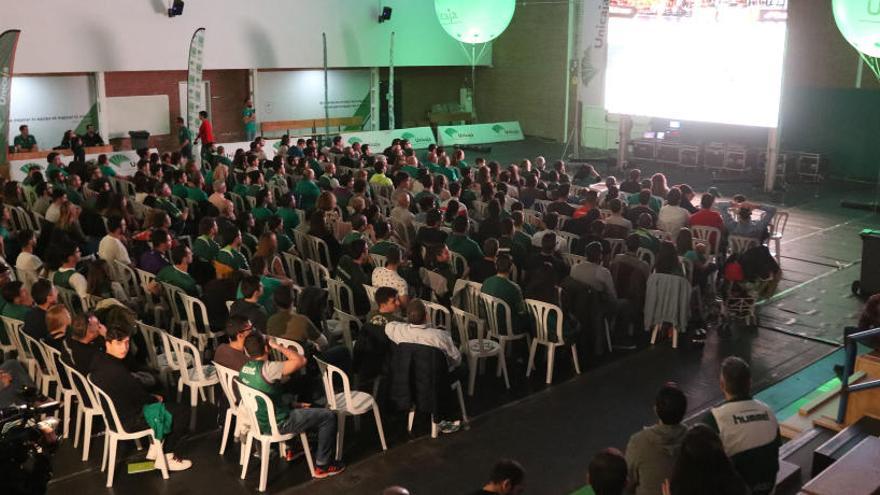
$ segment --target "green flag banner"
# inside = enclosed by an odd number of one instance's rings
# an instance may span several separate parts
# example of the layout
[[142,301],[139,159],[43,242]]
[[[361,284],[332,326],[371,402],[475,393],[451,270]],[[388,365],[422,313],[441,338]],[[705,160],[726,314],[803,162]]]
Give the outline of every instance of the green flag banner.
[[199,126],[199,121],[198,112],[204,109],[200,108],[204,84],[202,75],[204,39],[205,28],[198,28],[193,35],[189,49],[188,66],[187,91],[186,114],[187,124],[193,136],[197,134]]
[[518,121],[450,126],[437,126],[438,144],[443,145],[468,145],[523,140],[524,138],[520,125]]
[[11,82],[15,52],[20,33],[20,30],[8,30],[0,35],[0,163],[6,163],[9,143],[9,118],[11,102]]

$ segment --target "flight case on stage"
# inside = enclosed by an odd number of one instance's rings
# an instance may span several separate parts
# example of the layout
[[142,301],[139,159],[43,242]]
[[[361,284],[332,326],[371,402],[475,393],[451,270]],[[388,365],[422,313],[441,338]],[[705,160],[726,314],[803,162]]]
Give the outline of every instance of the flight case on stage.
[[859,234],[863,242],[861,266],[861,276],[860,280],[854,281],[852,287],[853,292],[864,297],[869,297],[880,292],[880,230],[865,229]]

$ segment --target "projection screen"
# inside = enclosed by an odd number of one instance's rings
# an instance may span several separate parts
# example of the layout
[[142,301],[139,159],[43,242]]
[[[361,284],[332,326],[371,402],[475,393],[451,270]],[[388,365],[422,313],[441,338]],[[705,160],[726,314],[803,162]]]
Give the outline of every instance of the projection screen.
[[787,0],[670,0],[612,0],[609,7],[607,68],[605,84],[605,108],[610,113],[765,127],[777,127],[785,45],[787,10]]

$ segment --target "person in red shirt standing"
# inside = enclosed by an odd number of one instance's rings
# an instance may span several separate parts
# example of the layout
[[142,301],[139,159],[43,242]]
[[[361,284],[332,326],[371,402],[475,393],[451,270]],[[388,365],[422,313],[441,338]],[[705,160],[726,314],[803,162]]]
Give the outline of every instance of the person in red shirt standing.
[[210,155],[210,149],[214,142],[213,127],[211,123],[208,119],[208,113],[205,111],[199,111],[199,118],[201,122],[195,144],[199,144],[201,141],[201,159],[204,160]]
[[[697,212],[692,214],[689,221],[691,227],[696,226],[706,226],[716,228],[723,234],[725,229],[723,219],[718,211],[713,210],[713,206],[716,198],[711,194],[706,193],[701,196],[700,208]],[[710,244],[716,248],[712,252],[717,253],[721,239],[710,239]]]

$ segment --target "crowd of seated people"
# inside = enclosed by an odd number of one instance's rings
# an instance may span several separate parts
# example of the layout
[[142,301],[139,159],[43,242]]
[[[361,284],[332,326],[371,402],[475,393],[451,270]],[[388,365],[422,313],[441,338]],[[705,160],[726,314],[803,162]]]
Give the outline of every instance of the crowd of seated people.
[[[0,267],[4,315],[24,321],[24,332],[63,350],[68,330],[46,326],[55,305],[71,304],[74,318],[96,316],[107,330],[86,343],[106,350],[113,360],[93,360],[103,364],[100,380],[110,394],[132,414],[130,425],[140,424],[136,408],[162,399],[156,380],[150,379],[135,322],[139,320],[178,332],[157,309],[171,286],[204,302],[208,331],[226,333],[222,346],[210,345],[203,358],[220,359],[274,397],[275,387],[303,368],[315,379],[315,369],[290,356],[280,365],[260,365],[276,342],[249,336],[271,336],[296,341],[305,348],[306,358],[318,356],[368,380],[395,373],[391,352],[403,343],[430,346],[446,356],[454,380],[463,365],[453,335],[440,333],[425,318],[425,299],[447,306],[460,303],[462,281],[482,284],[479,292],[502,299],[512,311],[513,333],[535,332],[525,301],[529,298],[561,307],[566,338],[578,338],[595,354],[605,347],[595,339],[611,323],[614,345],[633,349],[646,330],[639,315],[645,300],[646,280],[654,273],[687,278],[679,257],[698,265],[697,283],[706,285],[716,262],[699,243],[687,242],[691,225],[718,226],[723,244],[729,233],[762,239],[775,209],[737,199],[713,205],[716,197],[704,194],[696,212],[690,186],[668,186],[662,173],[643,184],[636,170],[619,186],[612,176],[595,189],[584,187],[601,179],[593,168],[575,173],[577,185],[562,160],[549,166],[542,157],[508,166],[478,158],[469,164],[462,149],[450,151],[435,145],[418,152],[404,139],[375,154],[365,145],[319,149],[316,139],[289,141],[272,160],[265,160],[266,140],[258,136],[247,150],[226,151],[204,142],[202,161],[191,161],[182,153],[142,154],[133,177],[108,174],[106,159],[64,166],[51,156],[46,175],[35,167],[21,184],[7,181],[1,189],[6,208],[21,208],[35,219],[36,228],[0,229],[3,240]],[[322,439],[331,434],[324,418],[306,419],[297,413],[304,405],[278,403],[287,429],[317,428]],[[316,463],[322,476],[332,476],[344,468],[330,459],[330,448],[322,444]],[[328,304],[364,323],[364,328],[342,328]],[[441,432],[456,431],[458,417],[444,408]],[[328,291],[327,276],[343,284],[352,301]],[[320,403],[320,387],[307,381],[298,390]],[[171,468],[186,469],[190,463],[172,455]],[[183,300],[165,301],[164,309],[183,308]],[[655,265],[648,265],[640,251],[649,250]],[[124,382],[111,370],[129,369]],[[753,221],[756,207],[766,213]],[[353,343],[341,337],[353,332]]]

